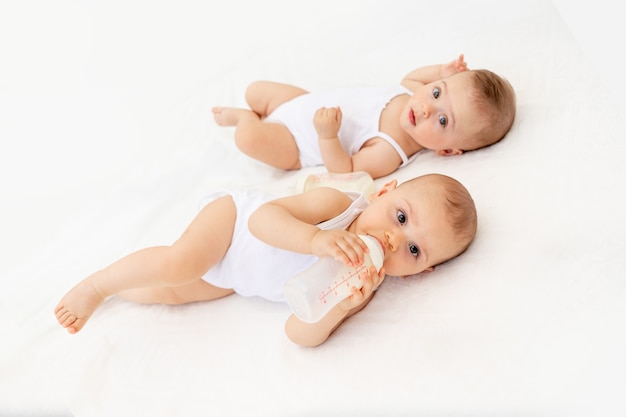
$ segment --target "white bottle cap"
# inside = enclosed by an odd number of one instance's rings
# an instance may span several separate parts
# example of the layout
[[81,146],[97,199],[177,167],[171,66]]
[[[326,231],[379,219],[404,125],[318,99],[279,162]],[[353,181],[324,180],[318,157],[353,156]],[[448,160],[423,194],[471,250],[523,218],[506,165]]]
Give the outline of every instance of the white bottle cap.
[[371,259],[374,266],[376,267],[377,271],[381,269],[383,262],[384,258],[384,254],[383,249],[379,241],[375,238],[371,236],[367,235],[359,235],[360,238],[365,242],[369,249],[368,255],[369,255]]

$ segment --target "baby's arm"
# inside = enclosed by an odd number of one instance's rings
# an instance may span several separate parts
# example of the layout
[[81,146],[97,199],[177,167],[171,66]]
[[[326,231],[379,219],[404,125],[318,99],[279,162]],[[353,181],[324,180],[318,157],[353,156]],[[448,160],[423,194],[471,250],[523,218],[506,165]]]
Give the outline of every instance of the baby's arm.
[[252,234],[259,239],[272,246],[294,252],[319,256],[332,256],[347,265],[354,265],[362,263],[366,246],[357,234],[343,230],[320,230],[317,224],[341,214],[353,201],[342,192],[333,188],[316,188],[306,192],[277,199],[261,205],[249,218],[248,226]]
[[342,119],[342,113],[340,107],[322,107],[315,113],[313,122],[318,135],[318,140],[323,161],[328,171],[335,173],[344,173],[358,171],[368,172],[374,179],[393,173],[402,164],[402,160],[395,149],[386,141],[381,138],[373,138],[355,154],[349,155],[342,146],[338,135]]
[[445,64],[440,64],[422,67],[415,69],[405,76],[401,83],[404,86],[411,91],[413,91],[418,87],[453,75],[457,73],[465,71],[468,69],[462,53],[457,59]]
[[[331,256],[347,265],[360,265],[364,260],[364,253],[367,248],[365,244],[357,234],[343,230],[320,230],[317,224],[341,213],[350,205],[352,200],[340,191],[332,188],[315,188],[307,192],[277,199],[262,205],[249,217],[248,226],[253,235],[272,246],[300,253],[311,254],[318,256]],[[329,336],[346,318],[362,309],[371,299],[373,291],[382,281],[385,275],[383,268],[377,273],[373,267],[361,276],[364,284],[360,290],[353,288],[353,294],[337,305],[319,322],[312,324],[303,322],[291,315],[286,324],[287,336],[296,343],[307,346],[314,346],[323,343]]]
[[377,274],[375,267],[371,267],[369,271],[361,277],[364,283],[362,288],[358,291],[354,286],[352,289],[352,295],[344,300],[327,313],[321,320],[315,323],[307,323],[300,320],[293,314],[289,317],[285,325],[285,331],[290,340],[295,343],[304,346],[317,346],[326,341],[332,332],[338,328],[347,318],[363,309],[373,297],[375,290],[382,282],[385,276],[384,267]]
[[313,123],[318,135],[318,140],[322,157],[324,164],[329,172],[340,173],[344,173],[353,172],[353,165],[351,156],[344,150],[338,137],[338,135],[342,120],[342,113],[340,107],[322,107],[316,111],[313,119]]

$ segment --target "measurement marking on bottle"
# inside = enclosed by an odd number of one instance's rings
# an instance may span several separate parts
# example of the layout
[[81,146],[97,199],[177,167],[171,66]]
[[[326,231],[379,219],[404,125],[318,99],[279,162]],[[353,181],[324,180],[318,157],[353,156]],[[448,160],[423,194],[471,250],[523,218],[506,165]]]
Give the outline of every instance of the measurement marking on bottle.
[[335,296],[335,297],[339,294],[337,290],[343,286],[351,287],[355,285],[350,285],[350,281],[356,277],[359,281],[363,281],[361,280],[360,273],[366,271],[368,266],[364,264],[354,270],[350,270],[347,274],[343,275],[337,280],[333,281],[333,285],[329,286],[327,290],[321,292],[318,298],[322,304],[326,304],[329,296]]

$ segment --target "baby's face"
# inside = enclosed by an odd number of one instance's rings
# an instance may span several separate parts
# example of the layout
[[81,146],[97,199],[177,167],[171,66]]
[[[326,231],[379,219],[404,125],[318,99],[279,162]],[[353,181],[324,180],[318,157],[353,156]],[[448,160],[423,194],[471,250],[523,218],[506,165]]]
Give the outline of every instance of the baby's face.
[[410,183],[397,187],[387,184],[383,188],[390,186],[382,195],[377,195],[351,226],[350,230],[356,233],[370,235],[378,239],[384,247],[385,252],[383,265],[387,274],[395,276],[406,276],[432,269],[436,265],[454,257],[461,251],[461,243],[446,217],[447,209],[439,188],[431,185],[428,180]]
[[462,153],[464,149],[472,149],[468,141],[478,132],[477,123],[482,120],[472,97],[474,89],[470,72],[465,71],[444,79],[427,84],[416,89],[402,112],[400,123],[402,128],[421,146],[443,155]]

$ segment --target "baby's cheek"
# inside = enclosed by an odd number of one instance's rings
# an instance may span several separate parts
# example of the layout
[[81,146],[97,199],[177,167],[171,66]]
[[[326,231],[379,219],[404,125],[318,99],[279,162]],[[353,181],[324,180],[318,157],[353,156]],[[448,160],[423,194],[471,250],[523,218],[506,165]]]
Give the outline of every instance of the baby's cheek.
[[399,276],[399,270],[397,266],[397,263],[393,258],[389,259],[390,258],[386,259],[383,265],[385,269],[385,273],[388,275],[397,276]]

